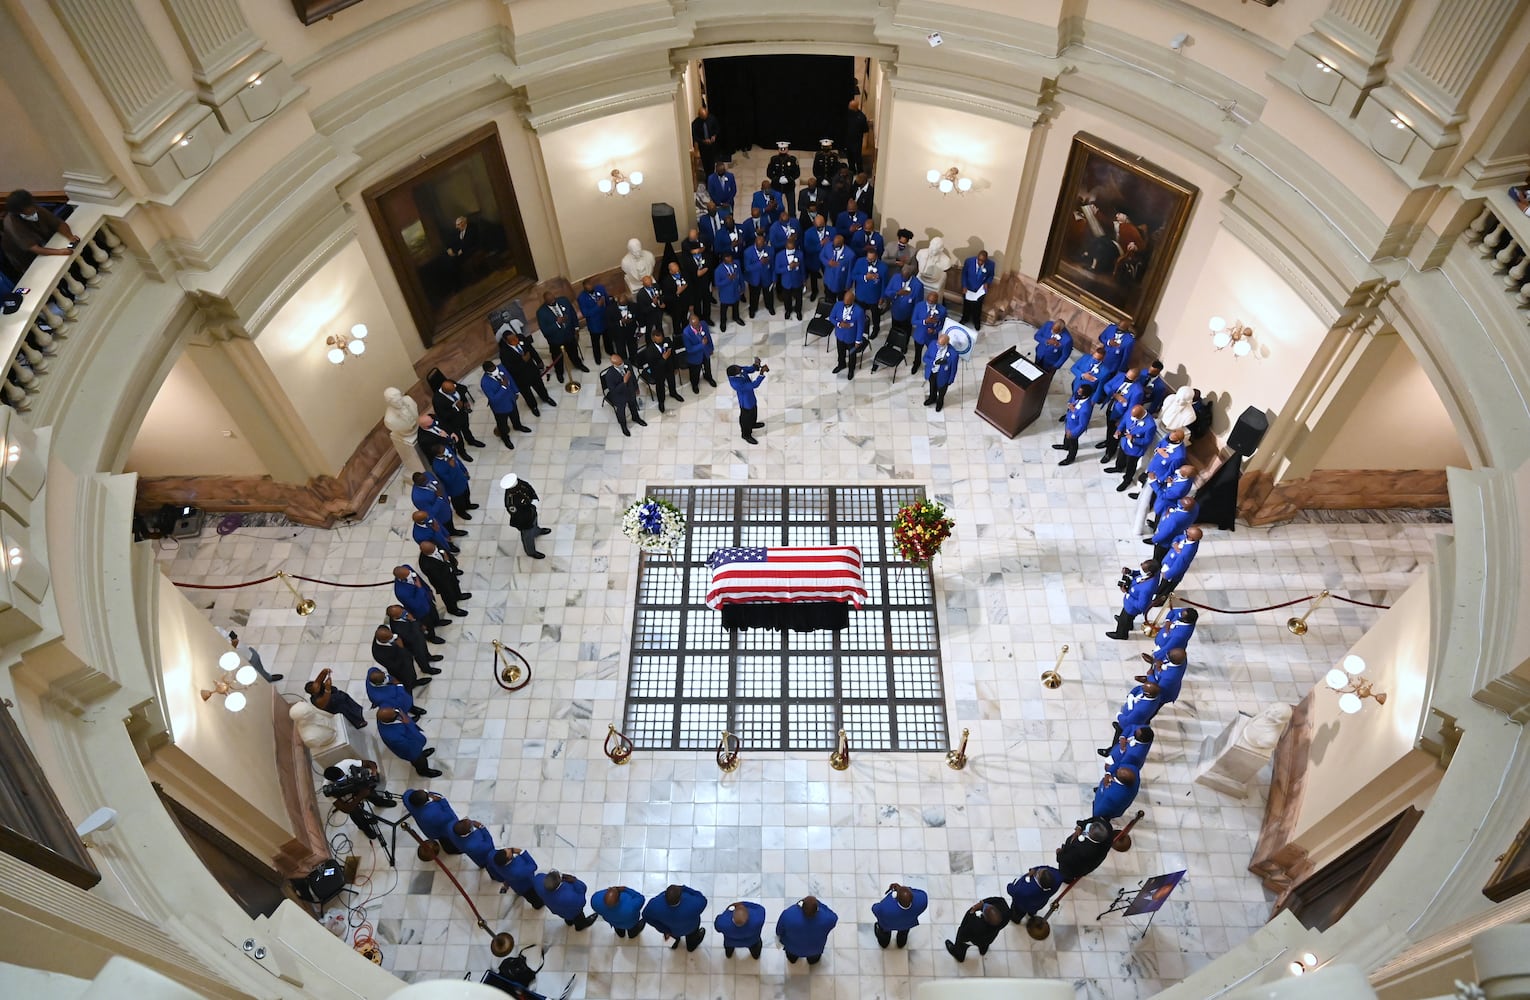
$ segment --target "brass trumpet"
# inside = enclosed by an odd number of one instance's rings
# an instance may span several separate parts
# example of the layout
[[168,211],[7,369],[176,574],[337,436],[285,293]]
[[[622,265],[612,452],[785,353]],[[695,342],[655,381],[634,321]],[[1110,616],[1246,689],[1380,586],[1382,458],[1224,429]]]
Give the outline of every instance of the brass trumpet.
[[1304,636],[1308,631],[1307,618],[1330,596],[1330,592],[1325,589],[1319,593],[1309,608],[1301,616],[1288,619],[1286,626],[1291,633],[1298,636]]
[[607,757],[616,765],[624,765],[628,763],[634,751],[634,745],[632,740],[617,730],[614,725],[608,725],[608,734],[604,746],[604,751]]
[[311,599],[305,598],[291,581],[289,574],[282,570],[278,570],[276,574],[282,581],[297,600],[295,610],[298,615],[304,617],[311,615],[316,608],[316,603]]
[[[496,682],[507,691],[517,691],[527,686],[530,682],[532,673],[529,661],[517,651],[506,646],[495,638],[491,642],[494,652],[492,659],[492,669]],[[520,663],[512,662],[511,655]]]
[[726,773],[731,773],[737,770],[740,765],[739,755],[742,745],[741,738],[723,729],[716,752],[716,761],[720,770]]
[[1156,637],[1162,626],[1163,619],[1173,606],[1172,595],[1160,607],[1157,621],[1152,621],[1149,616],[1144,616],[1144,621],[1141,627],[1141,635],[1150,638]]
[[963,728],[960,743],[958,747],[946,753],[946,765],[953,770],[960,770],[965,768],[968,758],[966,753],[969,737],[969,729]]
[[850,749],[845,729],[839,729],[838,734],[836,748],[831,754],[829,759],[830,765],[833,769],[841,771],[848,769],[850,762]]
[[1042,673],[1040,678],[1045,688],[1054,690],[1060,687],[1062,683],[1060,672],[1060,667],[1069,649],[1069,645],[1063,644],[1053,668]]

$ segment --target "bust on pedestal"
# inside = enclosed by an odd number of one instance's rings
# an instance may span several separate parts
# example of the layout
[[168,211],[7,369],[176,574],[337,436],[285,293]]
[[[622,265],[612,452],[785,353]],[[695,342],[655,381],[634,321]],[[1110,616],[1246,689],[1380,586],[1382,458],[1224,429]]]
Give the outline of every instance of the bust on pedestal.
[[627,243],[628,253],[621,259],[620,266],[630,293],[635,295],[642,286],[643,278],[654,275],[655,257],[652,252],[644,248],[640,240],[632,237]]
[[383,393],[387,405],[382,421],[389,432],[390,438],[408,473],[425,470],[416,447],[419,411],[413,399],[395,387],[386,387]]
[[1216,738],[1210,738],[1203,744],[1202,759],[1195,778],[1196,783],[1241,799],[1247,796],[1250,784],[1273,755],[1292,714],[1291,706],[1278,703],[1253,718],[1240,713]]
[[925,288],[943,292],[946,271],[957,264],[956,256],[946,249],[942,237],[934,237],[928,247],[917,252],[916,257],[918,264],[918,278]]
[[296,727],[299,738],[308,749],[315,764],[320,770],[351,758],[376,759],[376,755],[360,732],[350,729],[341,715],[333,715],[321,710],[305,700],[294,702],[289,710],[289,716]]

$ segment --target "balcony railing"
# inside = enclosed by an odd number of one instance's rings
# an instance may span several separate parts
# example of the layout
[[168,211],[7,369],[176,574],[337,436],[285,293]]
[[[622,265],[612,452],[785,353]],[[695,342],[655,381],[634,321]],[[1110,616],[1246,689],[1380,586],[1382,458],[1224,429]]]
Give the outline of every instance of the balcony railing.
[[1477,254],[1501,281],[1505,295],[1519,312],[1523,325],[1530,326],[1530,220],[1505,193],[1500,192],[1487,198],[1481,212],[1463,233],[1463,240],[1475,249]]
[[[16,313],[0,316],[0,357],[8,367],[0,381],[0,401],[23,413],[31,408],[30,397],[40,392],[49,369],[49,359],[59,354],[72,326],[79,321],[81,310],[88,307],[92,291],[109,279],[115,260],[123,255],[123,243],[112,230],[100,209],[83,207],[73,212],[68,221],[79,242],[70,256],[39,256],[29,267],[17,287],[29,289]],[[63,246],[63,238],[55,236],[50,245]]]

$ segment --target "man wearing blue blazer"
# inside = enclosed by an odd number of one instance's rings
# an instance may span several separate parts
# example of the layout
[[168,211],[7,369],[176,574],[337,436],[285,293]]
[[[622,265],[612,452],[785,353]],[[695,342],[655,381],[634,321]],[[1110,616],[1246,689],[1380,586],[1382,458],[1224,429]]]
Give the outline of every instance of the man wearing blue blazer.
[[803,320],[803,289],[806,277],[806,255],[798,249],[796,235],[787,238],[784,244],[775,255],[774,272],[783,302],[783,318],[790,319],[795,311],[798,320]]
[[1037,364],[1047,370],[1056,371],[1063,368],[1072,352],[1074,345],[1073,336],[1062,319],[1046,321],[1033,335],[1036,344],[1035,359]]
[[981,329],[983,304],[995,278],[996,266],[985,251],[980,251],[977,255],[966,260],[962,267],[963,307],[960,322],[976,331]]
[[1154,562],[1161,562],[1172,543],[1196,523],[1199,513],[1199,507],[1193,496],[1186,495],[1160,517],[1155,530],[1148,542],[1154,546]]
[[836,374],[848,368],[848,379],[853,379],[857,359],[865,343],[865,312],[856,303],[854,290],[846,290],[843,294],[840,303],[835,306],[829,316],[836,340],[837,354],[837,364],[831,373]]
[[1059,467],[1074,464],[1077,455],[1079,439],[1087,429],[1092,417],[1094,398],[1092,390],[1086,385],[1079,385],[1075,390],[1074,396],[1066,406],[1063,418],[1065,424],[1063,442],[1052,446],[1054,450],[1062,450],[1066,452],[1065,458],[1058,463]]
[[856,261],[851,270],[852,287],[855,293],[856,302],[867,318],[867,339],[880,335],[881,307],[883,288],[887,277],[885,266],[880,263],[880,255],[876,248],[868,248],[866,256]]
[[914,307],[911,317],[913,348],[911,372],[919,370],[925,350],[934,346],[943,328],[947,317],[946,307],[940,300],[939,291],[933,288],[926,288],[923,301]]
[[377,711],[378,732],[384,744],[397,756],[410,763],[422,777],[439,777],[443,773],[430,766],[429,757],[435,753],[434,748],[427,747],[427,740],[422,730],[410,717],[391,708],[384,708]]
[[441,794],[420,789],[405,790],[403,801],[405,808],[425,838],[439,842],[448,853],[459,853],[451,830],[459,820],[450,802]]
[[888,262],[889,277],[883,291],[883,298],[887,301],[892,331],[902,330],[912,336],[912,319],[915,308],[925,299],[923,285],[916,276],[917,268],[912,263],[899,267]]
[[846,245],[844,236],[835,231],[828,245],[824,246],[820,253],[820,259],[823,269],[823,281],[825,292],[835,300],[840,299],[850,285],[852,267],[854,263],[854,256]]
[[470,493],[469,474],[450,445],[432,441],[432,451],[431,468],[447,494],[456,515],[464,520],[472,520],[470,511],[479,506],[472,503]]
[[1149,612],[1156,594],[1159,581],[1159,563],[1155,560],[1144,561],[1139,570],[1134,573],[1123,569],[1123,578],[1119,586],[1124,595],[1121,613],[1117,616],[1115,630],[1105,633],[1108,638],[1119,640],[1127,639],[1138,615],[1145,615]]
[[956,377],[959,361],[959,357],[955,349],[950,346],[948,334],[942,333],[938,337],[936,346],[925,355],[925,369],[929,390],[923,405],[933,405],[936,412],[941,412],[947,390]]
[[510,450],[514,450],[514,444],[510,441],[509,432],[511,427],[520,432],[530,433],[531,429],[525,425],[520,416],[517,403],[520,390],[503,366],[491,361],[485,361],[482,366],[483,373],[480,380],[480,389],[488,403],[495,422],[495,434]]
[[717,206],[732,209],[737,198],[737,185],[735,177],[728,169],[727,163],[719,161],[715,165],[713,171],[707,178],[707,188],[710,198]]
[[1095,791],[1092,806],[1093,811],[1092,818],[1110,820],[1119,818],[1133,803],[1140,788],[1137,772],[1130,767],[1120,766],[1113,772],[1103,775]]
[[766,311],[774,317],[774,288],[775,278],[774,257],[764,232],[758,234],[744,255],[744,270],[749,299],[749,318],[754,319],[762,294]]
[[714,273],[714,279],[719,307],[720,330],[726,332],[730,310],[735,323],[740,326],[745,325],[739,310],[739,304],[744,295],[745,282],[742,268],[732,250],[722,252],[721,259]]

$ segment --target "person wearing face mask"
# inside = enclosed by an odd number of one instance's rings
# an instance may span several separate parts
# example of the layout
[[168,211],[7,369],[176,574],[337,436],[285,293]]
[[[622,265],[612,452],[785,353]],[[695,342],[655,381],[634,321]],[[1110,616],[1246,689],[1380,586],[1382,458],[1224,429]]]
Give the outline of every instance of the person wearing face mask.
[[[78,239],[65,221],[39,204],[29,190],[19,189],[7,195],[6,212],[0,243],[7,264],[18,279],[37,256],[70,256]],[[62,235],[69,243],[69,247],[50,247],[46,245],[55,233]]]

